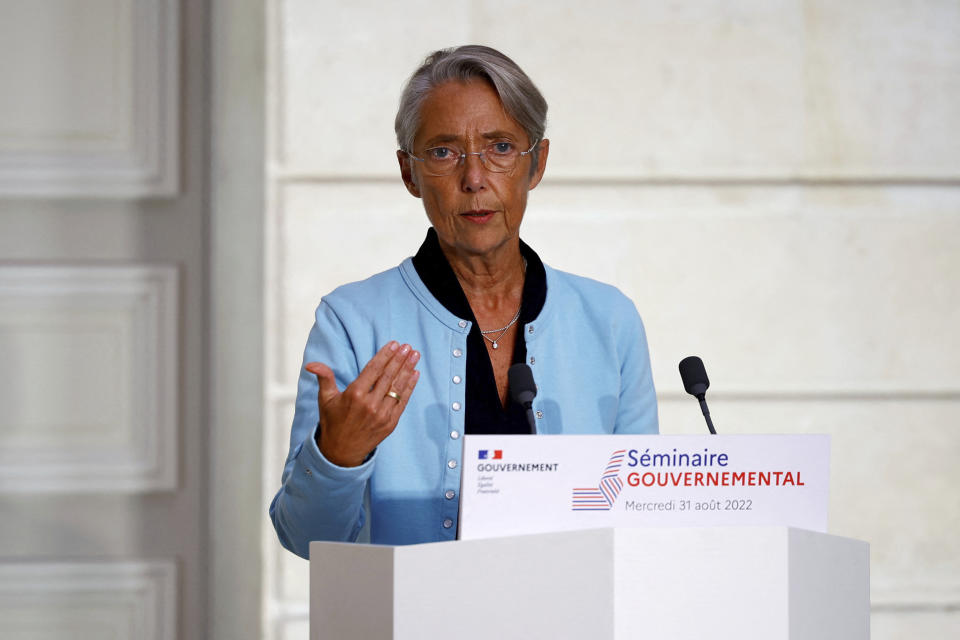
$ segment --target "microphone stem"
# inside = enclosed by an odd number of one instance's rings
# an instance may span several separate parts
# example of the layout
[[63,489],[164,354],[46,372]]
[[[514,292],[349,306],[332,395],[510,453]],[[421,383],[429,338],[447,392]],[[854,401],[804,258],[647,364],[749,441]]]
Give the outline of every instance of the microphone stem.
[[535,436],[537,432],[536,427],[536,422],[533,411],[532,407],[532,403],[526,403],[526,415],[530,429],[530,434]]
[[698,398],[704,418],[705,418],[708,428],[711,434],[716,435],[716,432],[710,416],[704,394],[698,397]]

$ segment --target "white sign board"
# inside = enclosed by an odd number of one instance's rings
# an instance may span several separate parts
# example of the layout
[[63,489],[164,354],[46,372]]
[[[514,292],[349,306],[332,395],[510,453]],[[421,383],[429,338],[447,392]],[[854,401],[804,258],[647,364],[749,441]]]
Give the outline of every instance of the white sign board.
[[604,527],[682,527],[778,525],[827,532],[829,468],[829,435],[584,435],[526,436],[465,436],[464,445],[459,538],[468,539]]

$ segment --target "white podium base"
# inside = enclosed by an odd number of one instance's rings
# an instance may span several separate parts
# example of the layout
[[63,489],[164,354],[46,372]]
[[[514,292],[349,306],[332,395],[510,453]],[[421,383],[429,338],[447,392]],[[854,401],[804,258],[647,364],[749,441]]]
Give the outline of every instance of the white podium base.
[[311,544],[310,640],[431,640],[441,638],[468,640],[497,638],[603,640],[728,638],[734,640],[869,640],[869,546],[864,542],[796,529],[723,527],[675,529],[604,529],[396,547],[315,542]]

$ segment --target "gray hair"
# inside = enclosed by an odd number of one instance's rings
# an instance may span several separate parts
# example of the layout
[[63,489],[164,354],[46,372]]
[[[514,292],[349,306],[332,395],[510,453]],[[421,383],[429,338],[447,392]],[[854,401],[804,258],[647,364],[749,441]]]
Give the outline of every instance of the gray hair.
[[[517,64],[504,54],[492,48],[480,45],[466,45],[436,51],[428,56],[423,63],[412,75],[404,87],[395,121],[395,130],[400,149],[408,152],[412,151],[413,142],[420,125],[420,109],[427,96],[435,88],[449,81],[466,81],[476,78],[486,80],[497,93],[507,114],[521,126],[529,138],[530,144],[534,144],[543,139],[546,127],[547,102],[529,77]],[[539,149],[535,149],[532,154],[533,163],[531,169],[532,174],[538,164]]]

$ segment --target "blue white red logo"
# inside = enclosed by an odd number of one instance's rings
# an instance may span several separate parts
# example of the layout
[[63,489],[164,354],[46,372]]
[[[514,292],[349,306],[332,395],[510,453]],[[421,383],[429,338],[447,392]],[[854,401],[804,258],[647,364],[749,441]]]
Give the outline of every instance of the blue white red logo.
[[478,459],[482,460],[491,459],[502,459],[502,450],[478,450]]
[[588,510],[606,511],[611,509],[623,487],[623,482],[619,476],[620,471],[626,451],[626,449],[614,451],[602,474],[597,487],[583,488],[574,488],[572,496],[572,511]]

